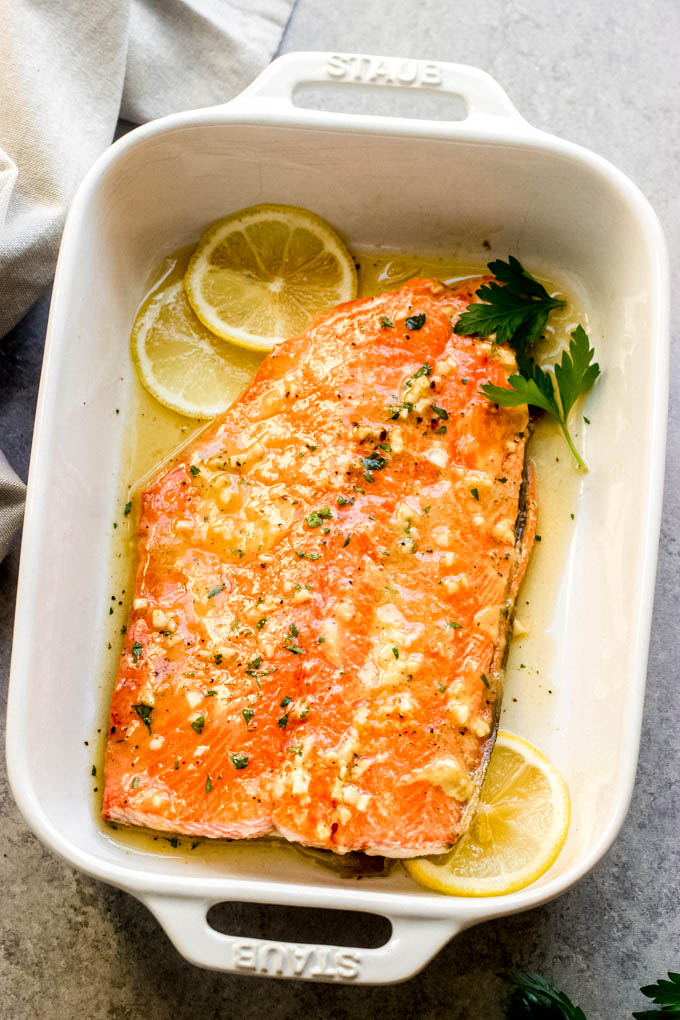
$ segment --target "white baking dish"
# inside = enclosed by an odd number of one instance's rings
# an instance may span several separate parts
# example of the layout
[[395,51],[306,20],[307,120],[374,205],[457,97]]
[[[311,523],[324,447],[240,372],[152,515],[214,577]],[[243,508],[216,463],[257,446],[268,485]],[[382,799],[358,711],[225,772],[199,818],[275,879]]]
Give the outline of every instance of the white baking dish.
[[[102,156],[77,193],[64,235],[52,302],[30,474],[9,701],[8,756],[13,793],[29,825],[46,844],[82,871],[131,892],[151,909],[185,958],[213,969],[341,981],[390,982],[412,975],[458,931],[477,922],[537,905],[567,889],[605,853],[622,824],[632,790],[639,738],[662,492],[667,384],[667,268],[664,241],[655,215],[634,185],[604,159],[533,128],[519,116],[500,87],[482,71],[463,66],[308,53],[277,59],[244,94],[225,106],[167,117],[130,133]],[[137,852],[106,838],[95,818],[88,741],[104,722],[97,675],[110,595],[111,523],[121,494],[121,467],[134,369],[128,355],[128,334],[148,273],[165,253],[197,238],[210,220],[261,200],[307,205],[330,220],[358,247],[466,255],[484,261],[483,239],[496,255],[515,254],[532,267],[553,267],[583,295],[604,376],[589,399],[588,462],[575,530],[551,625],[556,651],[552,669],[558,698],[551,722],[527,712],[514,726],[548,753],[568,779],[574,815],[567,844],[555,865],[537,884],[505,897],[469,900],[441,896],[417,887],[397,868],[389,878],[352,883],[301,860],[260,864],[256,855],[193,858]],[[386,946],[370,950],[334,949],[330,913],[328,946],[300,946],[222,935],[207,924],[207,909],[219,901],[246,901],[369,911],[389,917],[394,931]],[[370,81],[390,88],[399,84],[451,94],[464,98],[469,114],[460,122],[435,122],[332,114],[295,108],[292,94],[300,83]]]

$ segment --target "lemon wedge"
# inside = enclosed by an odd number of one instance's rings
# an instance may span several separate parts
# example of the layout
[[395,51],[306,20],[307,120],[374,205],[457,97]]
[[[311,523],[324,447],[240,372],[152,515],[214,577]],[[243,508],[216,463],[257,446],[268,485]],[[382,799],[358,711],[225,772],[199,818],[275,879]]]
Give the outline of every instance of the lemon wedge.
[[181,279],[154,291],[142,305],[136,317],[131,336],[131,353],[141,382],[150,393],[164,405],[186,416],[194,418],[210,418],[225,411],[253,375],[262,360],[262,355],[226,343],[207,330],[194,314],[187,300]]
[[232,214],[214,223],[202,237],[190,262],[183,282],[191,305],[201,322],[216,335],[248,348],[268,351],[279,341],[304,331],[315,316],[339,303],[356,298],[357,276],[353,258],[334,229],[320,217],[302,208],[272,204],[260,204]]
[[556,859],[566,838],[570,815],[570,802],[566,783],[557,768],[536,748],[525,740],[502,730],[498,735],[482,790],[477,812],[468,830],[448,853],[431,857],[418,858],[404,862],[408,873],[421,884],[437,891],[451,895],[478,897],[506,894],[521,889],[540,877]]

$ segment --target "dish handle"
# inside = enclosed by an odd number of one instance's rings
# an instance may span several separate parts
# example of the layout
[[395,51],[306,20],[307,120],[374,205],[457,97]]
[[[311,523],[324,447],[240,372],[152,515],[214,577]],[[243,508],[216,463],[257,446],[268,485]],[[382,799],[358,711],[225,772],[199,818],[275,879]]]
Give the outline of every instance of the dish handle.
[[254,976],[277,977],[351,984],[380,984],[401,981],[417,973],[463,926],[453,920],[397,916],[389,916],[392,932],[388,942],[378,948],[362,949],[305,943],[291,943],[223,934],[211,927],[207,919],[208,910],[220,901],[158,895],[146,895],[138,897],[150,909],[182,956],[194,965],[216,970]]
[[[448,62],[374,56],[361,54],[322,52],[293,52],[277,58],[238,96],[228,104],[232,109],[236,106],[250,106],[251,99],[261,106],[264,99],[270,109],[299,111],[294,102],[295,92],[299,86],[333,84],[370,86],[446,93],[462,98],[467,108],[467,116],[462,120],[470,127],[470,122],[497,123],[499,118],[512,120],[515,127],[521,126],[533,130],[516,109],[502,87],[486,72],[473,66]],[[384,120],[392,123],[400,118],[370,116],[371,121]],[[325,112],[321,116],[328,118],[337,115]],[[361,120],[360,116],[352,115],[352,119]]]

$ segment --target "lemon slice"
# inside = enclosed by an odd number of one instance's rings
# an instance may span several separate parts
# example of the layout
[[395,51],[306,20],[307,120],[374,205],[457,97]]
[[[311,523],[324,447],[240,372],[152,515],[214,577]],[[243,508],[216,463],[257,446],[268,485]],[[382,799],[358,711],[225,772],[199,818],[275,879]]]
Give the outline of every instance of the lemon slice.
[[141,382],[150,393],[163,404],[184,415],[195,418],[210,418],[226,410],[253,375],[263,356],[226,343],[207,330],[192,312],[180,280],[154,292],[140,308],[131,335],[131,353]]
[[420,883],[432,889],[451,895],[479,897],[506,894],[522,888],[539,878],[556,859],[566,838],[570,815],[569,796],[565,781],[554,765],[535,746],[512,734],[501,731],[498,735],[482,790],[477,812],[468,830],[448,853],[432,857],[418,858],[404,862],[409,874]]
[[276,342],[304,331],[314,316],[341,302],[353,299],[357,293],[357,276],[353,258],[336,232],[323,219],[304,209],[285,205],[261,204],[242,210],[214,223],[203,236],[189,264],[184,283],[188,298],[199,319],[218,336],[243,346],[259,350],[270,350]]

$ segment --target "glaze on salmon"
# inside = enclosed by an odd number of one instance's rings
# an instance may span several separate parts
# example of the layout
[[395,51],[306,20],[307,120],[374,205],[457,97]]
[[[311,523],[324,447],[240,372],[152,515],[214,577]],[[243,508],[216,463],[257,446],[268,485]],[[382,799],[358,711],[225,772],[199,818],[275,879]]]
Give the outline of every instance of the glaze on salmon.
[[474,809],[496,732],[502,673],[514,602],[534,536],[534,487],[525,467],[528,408],[496,408],[478,390],[484,382],[504,385],[517,366],[511,349],[452,333],[452,323],[473,299],[479,279],[452,290],[433,280],[414,279],[398,291],[341,305],[318,319],[306,333],[277,346],[237,402],[202,434],[142,495],[134,601],[111,704],[103,814],[109,820],[174,832],[239,838],[275,833],[310,846],[403,856],[443,851],[465,830]]

